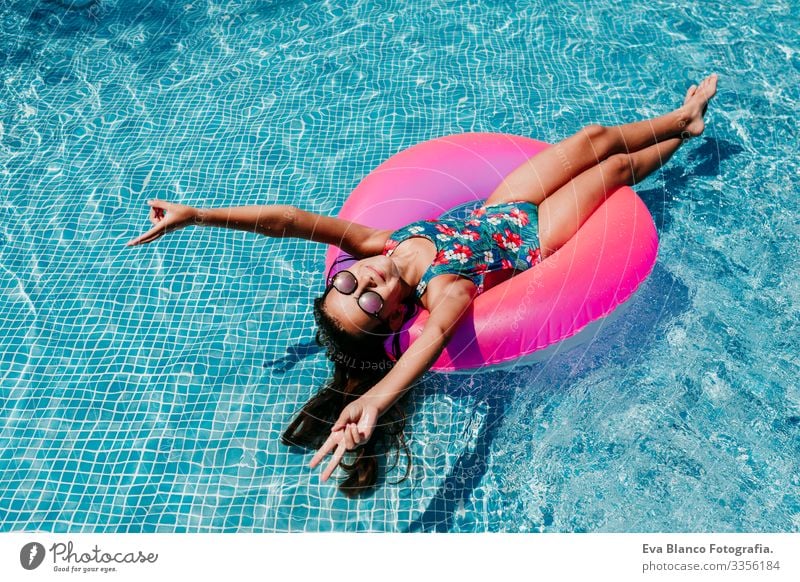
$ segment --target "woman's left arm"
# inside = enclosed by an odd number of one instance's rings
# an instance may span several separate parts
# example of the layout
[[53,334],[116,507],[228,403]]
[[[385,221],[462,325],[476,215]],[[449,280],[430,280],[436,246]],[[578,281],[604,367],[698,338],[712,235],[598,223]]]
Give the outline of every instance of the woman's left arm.
[[364,401],[377,407],[380,415],[387,411],[434,363],[452,336],[461,318],[469,307],[475,295],[475,286],[466,279],[459,280],[441,289],[437,297],[432,299],[430,315],[421,334],[398,360],[389,373],[361,397]]
[[421,334],[398,360],[388,374],[366,393],[346,406],[333,426],[330,435],[311,460],[309,466],[313,468],[333,450],[333,456],[321,475],[322,482],[328,479],[347,450],[351,450],[369,440],[380,416],[390,408],[436,360],[451,338],[459,320],[469,307],[476,292],[475,286],[467,280],[460,279],[447,286],[437,286],[438,294],[430,296],[431,306],[430,315]]

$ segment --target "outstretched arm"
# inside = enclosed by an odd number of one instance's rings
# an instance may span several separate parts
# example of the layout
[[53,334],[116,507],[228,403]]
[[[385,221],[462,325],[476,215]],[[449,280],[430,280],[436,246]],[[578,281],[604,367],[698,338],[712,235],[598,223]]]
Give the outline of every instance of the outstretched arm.
[[390,408],[433,364],[449,341],[459,321],[470,305],[477,289],[468,280],[459,280],[443,289],[435,299],[431,298],[431,313],[422,333],[398,360],[392,370],[372,388],[345,408],[332,428],[332,433],[311,460],[310,467],[314,467],[329,453],[335,449],[333,456],[323,472],[321,479],[325,481],[331,475],[346,451],[355,448],[370,438],[380,416]]
[[149,219],[152,225],[151,229],[128,242],[127,247],[153,242],[165,234],[191,225],[224,227],[261,233],[267,236],[284,237],[295,215],[290,210],[294,207],[277,205],[259,205],[224,208],[205,209],[157,199],[146,201],[150,208]]
[[361,397],[377,406],[380,415],[387,410],[431,367],[451,338],[457,327],[458,323],[471,304],[476,292],[475,286],[466,279],[460,279],[445,287],[440,287],[441,291],[435,298],[431,298],[431,311],[422,333],[409,347],[386,376]]
[[267,236],[300,238],[336,246],[357,258],[380,254],[391,231],[378,229],[357,223],[311,212],[289,205],[265,205],[210,209],[199,209],[198,214],[198,223],[259,232]]
[[282,238],[289,237],[300,238],[337,246],[346,252],[358,258],[380,254],[391,231],[378,229],[357,223],[302,210],[290,205],[256,205],[220,208],[198,208],[160,200],[149,200],[151,229],[127,243],[128,247],[151,242],[167,233],[190,225],[222,227],[259,233],[266,236]]
[[218,208],[196,208],[196,225],[221,227],[254,232],[267,236],[276,237],[290,236],[287,231],[294,219],[296,209],[292,206],[282,205],[250,205],[245,206]]

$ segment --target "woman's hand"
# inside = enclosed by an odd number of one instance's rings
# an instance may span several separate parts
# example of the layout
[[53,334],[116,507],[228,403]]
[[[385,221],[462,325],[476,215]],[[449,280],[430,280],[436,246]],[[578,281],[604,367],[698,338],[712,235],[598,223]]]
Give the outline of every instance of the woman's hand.
[[133,246],[154,241],[169,232],[182,228],[191,224],[195,224],[199,215],[199,210],[193,207],[155,199],[146,201],[150,208],[149,221],[154,225],[149,231],[128,242],[125,246]]
[[347,450],[352,450],[366,443],[372,435],[379,416],[379,412],[377,406],[370,404],[363,399],[359,398],[345,407],[339,418],[333,426],[329,437],[312,459],[309,466],[313,468],[330,452],[335,449],[334,455],[323,472],[321,479],[324,483],[333,472]]

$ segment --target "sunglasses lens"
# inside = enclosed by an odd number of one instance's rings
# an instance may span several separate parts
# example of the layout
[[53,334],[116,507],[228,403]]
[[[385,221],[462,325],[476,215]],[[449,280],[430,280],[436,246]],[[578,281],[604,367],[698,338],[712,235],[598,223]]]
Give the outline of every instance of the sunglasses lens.
[[372,291],[367,291],[359,297],[359,304],[364,311],[370,314],[377,315],[382,307],[383,305],[383,301],[379,295]]
[[357,286],[357,281],[353,275],[347,271],[344,271],[337,273],[332,282],[333,286],[341,293],[346,294],[350,294],[354,292]]

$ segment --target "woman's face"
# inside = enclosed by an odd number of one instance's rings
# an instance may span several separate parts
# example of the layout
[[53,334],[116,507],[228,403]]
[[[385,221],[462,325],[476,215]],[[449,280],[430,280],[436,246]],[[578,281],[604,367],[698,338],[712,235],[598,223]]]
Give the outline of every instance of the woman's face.
[[358,298],[367,290],[376,292],[383,300],[383,305],[378,314],[380,319],[388,323],[394,331],[401,326],[405,308],[402,302],[411,291],[401,278],[395,263],[389,256],[377,255],[357,261],[346,269],[354,275],[357,281],[355,291],[349,294],[342,293],[335,288],[331,288],[327,294],[323,307],[327,314],[341,322],[347,332],[356,335],[371,331],[381,325],[381,321],[365,312],[359,305]]

